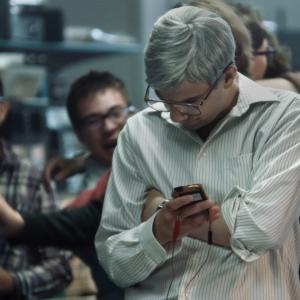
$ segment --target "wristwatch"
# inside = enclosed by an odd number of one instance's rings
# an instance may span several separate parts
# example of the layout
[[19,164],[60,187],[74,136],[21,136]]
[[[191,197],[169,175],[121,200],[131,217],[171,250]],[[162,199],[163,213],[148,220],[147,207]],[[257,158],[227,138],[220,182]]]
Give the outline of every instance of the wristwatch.
[[159,204],[158,205],[155,211],[156,212],[163,208],[166,204],[167,203],[171,200],[165,199],[164,201]]

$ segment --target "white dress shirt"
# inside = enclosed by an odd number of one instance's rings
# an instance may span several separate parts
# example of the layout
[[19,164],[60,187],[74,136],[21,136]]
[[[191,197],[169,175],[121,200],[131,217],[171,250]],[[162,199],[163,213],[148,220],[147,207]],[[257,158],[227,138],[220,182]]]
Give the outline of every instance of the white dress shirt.
[[[119,139],[113,162],[113,169],[104,204],[101,223],[96,236],[96,248],[100,262],[113,280],[119,285],[126,288],[126,299],[143,300],[166,299],[168,289],[173,278],[169,299],[205,299],[214,300],[234,299],[238,300],[271,299],[300,299],[300,289],[298,273],[300,258],[299,204],[300,194],[300,96],[295,93],[264,88],[239,73],[239,95],[237,103],[228,115],[217,125],[204,143],[194,132],[190,132],[170,120],[168,112],[162,114],[146,109],[129,120]],[[221,207],[222,214],[231,234],[230,249],[212,245],[185,236],[177,245],[173,261],[175,270],[172,274],[172,249],[164,249],[155,238],[152,231],[154,216],[144,223],[140,222],[145,190],[154,186],[170,199],[173,186],[201,183],[212,200]],[[201,271],[193,278],[201,266]]]

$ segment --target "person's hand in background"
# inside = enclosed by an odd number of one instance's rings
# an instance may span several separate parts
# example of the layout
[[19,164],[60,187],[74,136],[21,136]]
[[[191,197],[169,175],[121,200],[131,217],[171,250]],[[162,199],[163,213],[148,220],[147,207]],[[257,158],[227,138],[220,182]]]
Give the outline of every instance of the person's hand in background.
[[83,171],[85,165],[86,155],[81,155],[83,156],[79,156],[72,158],[64,158],[56,157],[51,159],[46,165],[43,172],[43,183],[46,191],[51,192],[51,181],[53,180],[59,182],[65,180],[65,179]]
[[11,295],[14,291],[14,282],[13,278],[10,273],[1,267],[0,268],[0,296],[6,296]]
[[[11,207],[3,197],[4,196],[0,195],[0,237],[9,238],[13,237],[20,231],[21,231],[24,225],[24,221],[22,216],[17,211],[12,208]],[[0,284],[1,286],[1,282],[0,280]]]

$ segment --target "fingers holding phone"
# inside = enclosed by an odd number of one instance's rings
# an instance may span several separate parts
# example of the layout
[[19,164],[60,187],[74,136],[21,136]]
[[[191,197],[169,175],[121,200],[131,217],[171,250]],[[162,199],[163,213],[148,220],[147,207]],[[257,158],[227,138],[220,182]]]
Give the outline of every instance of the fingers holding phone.
[[186,236],[205,223],[212,222],[219,216],[219,208],[210,200],[208,198],[201,184],[193,184],[191,185],[175,187],[172,193],[173,199],[165,204],[164,206],[155,217],[153,228],[154,230],[154,234],[163,247],[167,243],[172,241],[174,228],[174,224],[180,220],[180,230],[179,237]]

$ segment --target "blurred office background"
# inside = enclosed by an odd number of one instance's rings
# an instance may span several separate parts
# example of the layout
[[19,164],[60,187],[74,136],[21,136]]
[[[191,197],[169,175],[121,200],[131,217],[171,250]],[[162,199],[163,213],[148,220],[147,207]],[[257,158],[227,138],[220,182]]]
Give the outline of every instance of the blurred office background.
[[[70,157],[77,154],[82,150],[70,126],[64,107],[65,98],[71,83],[77,78],[92,69],[101,70],[109,70],[124,80],[129,92],[132,103],[139,108],[143,108],[143,98],[145,87],[145,80],[143,64],[143,50],[153,24],[158,17],[178,2],[177,0],[18,0],[0,0],[0,73],[4,82],[5,94],[18,100],[14,105],[9,129],[15,149],[25,158],[42,167],[49,157],[57,155]],[[292,48],[294,68],[300,70],[300,22],[299,18],[300,0],[295,0],[232,0],[233,4],[237,2],[253,5],[261,12],[263,19],[277,31],[280,40]],[[75,177],[63,187],[69,193],[77,193],[76,187],[79,179]],[[82,287],[87,276],[78,261],[81,276],[73,286],[75,290]],[[90,281],[79,293],[90,293],[95,288]]]

